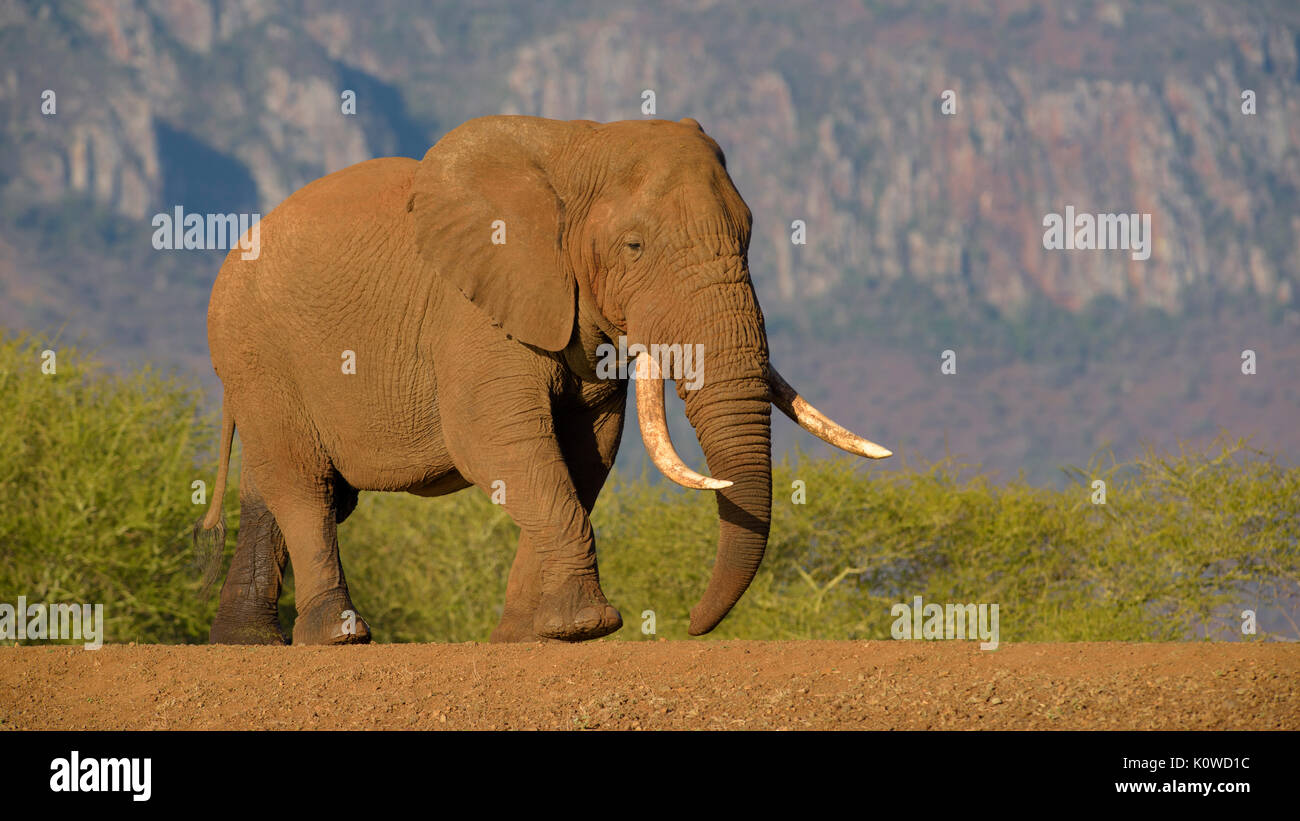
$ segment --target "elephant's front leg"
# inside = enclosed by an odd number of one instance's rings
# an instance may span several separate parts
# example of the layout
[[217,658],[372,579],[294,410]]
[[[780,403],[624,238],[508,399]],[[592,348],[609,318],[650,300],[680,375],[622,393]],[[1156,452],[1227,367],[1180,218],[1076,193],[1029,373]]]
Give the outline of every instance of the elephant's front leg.
[[576,642],[606,635],[622,627],[621,615],[608,602],[599,586],[594,537],[587,513],[571,477],[553,426],[548,397],[534,406],[501,406],[480,416],[443,415],[449,443],[474,443],[454,455],[463,474],[504,506],[521,530],[519,553],[512,575],[513,590],[508,598],[514,607],[533,608],[532,629],[535,636]]
[[[574,542],[559,534],[548,536],[538,531],[532,532],[541,578],[541,591],[533,621],[534,630],[540,637],[571,641],[578,641],[602,637],[622,628],[621,614],[608,602],[599,585],[594,539],[588,522],[585,536]],[[579,513],[583,522],[587,520],[586,513],[579,507],[564,514]]]
[[[625,386],[620,386],[592,407],[567,408],[556,415],[556,432],[572,482],[585,512],[589,515],[615,461],[622,431],[626,397]],[[502,618],[489,638],[493,643],[547,640],[534,629],[534,620],[542,595],[542,572],[540,558],[533,541],[522,534],[510,572]]]
[[502,615],[498,624],[491,634],[489,640],[494,643],[542,641],[548,640],[535,632],[534,619],[541,597],[541,575],[540,558],[534,546],[525,535],[521,534],[514,560],[510,570]]
[[600,637],[618,630],[622,624],[621,615],[606,599],[600,587],[593,542],[572,562],[538,547],[537,531],[523,530],[521,535],[515,559],[511,569],[502,619],[491,635],[491,642],[533,641],[551,639],[578,641]]
[[536,584],[536,592],[516,588],[515,596],[530,605],[535,597],[532,630],[539,637],[571,641],[594,639],[608,634],[622,627],[621,615],[607,600],[600,588],[593,533],[588,515],[572,485],[566,465],[559,454],[555,444],[534,448],[530,469],[506,479],[500,489],[506,493],[506,508],[521,529],[519,586],[526,588]]

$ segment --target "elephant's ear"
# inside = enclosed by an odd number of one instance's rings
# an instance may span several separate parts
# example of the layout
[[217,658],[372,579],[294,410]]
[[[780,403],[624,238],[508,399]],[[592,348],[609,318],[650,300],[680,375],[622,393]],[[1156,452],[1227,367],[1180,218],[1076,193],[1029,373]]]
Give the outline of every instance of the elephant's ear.
[[456,129],[428,151],[416,172],[408,209],[414,217],[417,249],[421,258],[510,334],[529,345],[552,351],[562,350],[570,340],[575,320],[575,283],[563,251],[564,205],[537,158],[546,154],[533,142],[546,137],[532,124],[517,122],[530,118],[483,118]]

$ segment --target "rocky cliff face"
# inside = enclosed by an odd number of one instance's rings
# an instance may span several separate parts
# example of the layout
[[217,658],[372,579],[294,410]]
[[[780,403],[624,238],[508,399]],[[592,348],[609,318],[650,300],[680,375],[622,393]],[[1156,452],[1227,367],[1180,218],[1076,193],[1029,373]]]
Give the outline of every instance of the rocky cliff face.
[[[522,3],[495,0],[429,9],[424,2],[88,0],[64,3],[8,2],[0,15],[0,325],[55,329],[209,374],[201,318],[219,259],[149,252],[149,216],[181,205],[191,211],[267,211],[303,183],[375,155],[420,156],[441,134],[473,115],[508,113],[602,120],[641,118],[645,90],[654,91],[655,117],[696,117],[725,148],[733,178],[756,214],[751,265],[780,360],[865,370],[864,317],[920,364],[872,357],[908,386],[907,409],[874,405],[873,418],[899,416],[907,440],[924,449],[960,423],[978,453],[1015,453],[1000,466],[1014,470],[1056,443],[1051,459],[1084,461],[1111,418],[1121,445],[1147,434],[1246,423],[1294,410],[1295,391],[1259,390],[1222,413],[1170,424],[1205,380],[1205,362],[1168,357],[1179,334],[1206,334],[1228,366],[1245,347],[1267,348],[1274,376],[1294,375],[1300,245],[1300,8],[1294,3],[979,0],[946,10],[910,2],[726,3],[696,0],[637,6],[593,0]],[[1011,360],[985,345],[976,384],[940,408],[932,382],[938,349],[976,345],[971,325],[1086,318],[1099,306],[1164,312],[1162,346],[1127,338],[1124,357],[1143,364],[1120,373],[1080,361],[1068,402],[1058,390],[1051,419],[1004,393],[1023,390]],[[1068,208],[1082,214],[1150,214],[1151,255],[1139,261],[1126,251],[1045,250],[1043,218]],[[862,407],[879,392],[832,369],[816,384],[832,412]],[[1171,386],[1140,420],[1119,401],[1150,370],[1165,372]],[[1290,319],[1254,340],[1246,313],[1195,321],[1227,303]],[[946,334],[934,352],[902,331],[932,326]],[[1062,350],[1093,349],[1081,326],[1053,342]],[[1226,365],[1214,388],[1233,394],[1239,374]],[[56,92],[57,112],[42,113],[44,91]],[[806,225],[806,245],[791,242],[794,221]],[[344,91],[355,91],[356,115],[343,113]],[[1128,333],[1123,318],[1093,336]],[[1300,433],[1265,441],[1300,447]],[[1059,362],[1044,366],[1066,384]]]
[[[984,299],[1004,309],[1022,304],[1031,290],[1073,310],[1102,295],[1177,311],[1185,288],[1198,283],[1288,303],[1300,263],[1297,253],[1300,111],[1295,14],[1289,22],[1214,4],[1192,11],[1108,2],[1072,12],[1023,3],[990,3],[949,16],[840,9],[791,30],[764,23],[727,27],[721,16],[702,11],[695,23],[664,25],[632,13],[551,34],[519,50],[510,74],[508,111],[605,119],[634,116],[637,91],[653,87],[667,114],[694,113],[722,140],[763,233],[753,256],[774,266],[782,298],[846,291],[863,279],[915,278],[955,302]],[[1152,213],[1154,246],[1150,260],[1134,261],[1126,254],[1047,252],[1042,243],[1042,218],[1070,204],[1080,211]],[[808,246],[792,246],[789,225],[794,218],[808,221]],[[1243,114],[1241,94],[1255,93],[1255,114]],[[941,97],[951,89],[955,113],[945,115]]]
[[[823,4],[796,16],[782,5],[683,3],[664,9],[554,6],[524,13],[493,5],[445,13],[339,3],[94,2],[5,6],[0,21],[7,58],[0,77],[5,201],[29,203],[84,197],[135,220],[164,207],[171,176],[203,173],[160,144],[160,127],[181,134],[233,163],[251,182],[253,202],[228,206],[267,209],[310,179],[377,154],[418,151],[463,117],[496,111],[603,120],[641,117],[642,91],[654,90],[658,117],[696,116],[728,151],[731,169],[756,214],[755,269],[784,302],[826,296],[851,306],[864,281],[917,280],[957,306],[980,301],[1011,310],[1035,292],[1073,310],[1102,295],[1177,312],[1184,291],[1196,285],[1290,304],[1300,260],[1295,237],[1300,229],[1300,10],[1287,4],[1210,4],[982,2],[946,14],[899,4]],[[1082,212],[1150,212],[1154,253],[1144,262],[1125,254],[1045,251],[1042,218],[1068,205]],[[357,117],[341,113],[341,92],[360,83]],[[43,90],[57,92],[57,115],[41,116]],[[806,221],[807,245],[791,244],[792,221]],[[1255,114],[1242,113],[1245,90],[1253,91]]]

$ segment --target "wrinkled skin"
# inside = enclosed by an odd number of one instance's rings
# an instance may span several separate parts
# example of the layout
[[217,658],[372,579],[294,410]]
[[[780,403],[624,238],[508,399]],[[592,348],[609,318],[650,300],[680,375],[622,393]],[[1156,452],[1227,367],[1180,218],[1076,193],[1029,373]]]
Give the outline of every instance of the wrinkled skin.
[[[222,474],[204,527],[216,526],[232,429],[238,427],[243,448],[240,533],[211,633],[212,642],[283,643],[275,609],[286,559],[293,563],[298,611],[294,644],[367,642],[370,630],[350,598],[338,551],[337,528],[356,504],[357,490],[402,491],[433,497],[475,485],[490,494],[504,482],[506,510],[522,530],[495,641],[594,639],[619,629],[622,618],[601,592],[590,512],[614,461],[624,422],[627,380],[597,378],[597,346],[625,333],[630,343],[704,344],[704,381],[695,391],[676,384],[714,477],[733,483],[717,493],[720,528],[717,560],[709,587],[690,617],[693,635],[714,628],[744,592],[762,560],[768,535],[771,500],[769,362],[763,319],[748,274],[751,213],[730,181],[720,148],[693,120],[598,123],[490,116],[463,124],[430,149],[422,161],[392,157],[364,162],[321,179],[294,193],[260,223],[261,256],[247,262],[232,250],[215,283],[207,321],[212,360],[224,387]],[[355,374],[343,373],[344,351],[355,352]],[[506,242],[492,242],[501,220]]]

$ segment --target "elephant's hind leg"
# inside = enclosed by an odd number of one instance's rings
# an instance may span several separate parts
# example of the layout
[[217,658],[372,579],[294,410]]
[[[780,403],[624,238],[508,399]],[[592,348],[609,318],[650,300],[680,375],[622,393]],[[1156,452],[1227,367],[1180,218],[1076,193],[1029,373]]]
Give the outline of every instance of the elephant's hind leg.
[[369,625],[361,618],[351,600],[341,564],[337,539],[337,514],[327,489],[308,494],[287,493],[278,497],[268,494],[268,500],[283,531],[294,571],[297,615],[293,631],[293,644],[349,644],[368,643],[370,639]]
[[292,644],[345,644],[368,643],[371,630],[353,606],[340,560],[337,533],[338,520],[355,504],[355,491],[341,481],[311,434],[289,422],[250,415],[252,419],[241,427],[245,450],[245,474],[251,473],[266,506],[281,531],[294,574],[297,617],[293,629]]
[[235,553],[220,595],[218,610],[210,630],[209,642],[224,644],[287,644],[278,617],[278,604],[285,565],[288,557],[283,536],[274,518],[252,484],[251,477],[246,476],[241,483],[240,506],[240,522]]

